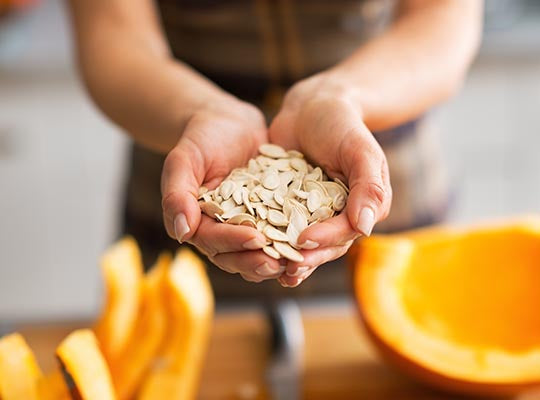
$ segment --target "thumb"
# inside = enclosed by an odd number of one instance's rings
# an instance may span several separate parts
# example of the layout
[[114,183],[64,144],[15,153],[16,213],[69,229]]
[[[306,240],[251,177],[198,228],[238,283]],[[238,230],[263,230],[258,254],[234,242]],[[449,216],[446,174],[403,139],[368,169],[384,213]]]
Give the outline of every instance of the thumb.
[[370,137],[366,142],[365,138],[349,148],[349,154],[346,159],[350,189],[350,193],[347,203],[347,213],[351,226],[364,236],[369,236],[375,224],[387,217],[390,210],[392,195],[392,190],[390,184],[388,168],[385,156],[373,137]]
[[192,237],[200,224],[201,214],[198,202],[198,190],[203,181],[204,175],[204,162],[197,147],[189,141],[182,139],[168,155],[165,160],[162,173],[161,184],[163,216],[164,222],[168,235],[182,243]]

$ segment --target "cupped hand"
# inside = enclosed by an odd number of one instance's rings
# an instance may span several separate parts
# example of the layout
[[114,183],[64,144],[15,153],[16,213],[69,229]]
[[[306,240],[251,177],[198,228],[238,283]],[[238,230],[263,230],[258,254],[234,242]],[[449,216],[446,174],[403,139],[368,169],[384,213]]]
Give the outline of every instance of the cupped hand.
[[199,187],[203,185],[209,188],[214,188],[236,167],[244,166],[250,158],[256,156],[259,145],[267,141],[267,128],[264,117],[256,107],[231,97],[227,97],[218,101],[210,102],[194,113],[188,122],[177,145],[169,152],[163,167],[161,187],[164,224],[168,234],[180,242],[188,242],[194,245],[221,269],[231,273],[240,273],[245,280],[258,281],[279,277],[283,272],[285,267],[280,266],[278,261],[266,255],[260,250],[265,244],[265,236],[253,228],[219,223],[201,213],[197,200]]
[[386,158],[381,148],[363,121],[356,94],[344,84],[326,74],[320,74],[300,82],[291,88],[285,98],[281,109],[269,128],[269,140],[288,149],[296,149],[304,153],[311,162],[320,166],[331,177],[340,179],[349,185],[350,192],[346,207],[340,215],[309,227],[300,235],[298,242],[303,248],[304,261],[300,263],[288,262],[285,273],[278,279],[283,286],[296,286],[308,277],[319,265],[337,258],[346,253],[354,240],[361,235],[369,236],[375,223],[385,218],[389,213],[392,195]]

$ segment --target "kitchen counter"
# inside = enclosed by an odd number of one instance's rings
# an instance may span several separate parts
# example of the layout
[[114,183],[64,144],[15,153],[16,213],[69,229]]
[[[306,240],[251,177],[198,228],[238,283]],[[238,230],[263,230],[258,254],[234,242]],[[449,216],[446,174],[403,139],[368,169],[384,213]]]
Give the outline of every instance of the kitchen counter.
[[[313,400],[322,399],[328,400],[351,399],[387,400],[393,399],[406,400],[455,400],[463,397],[438,393],[413,382],[387,366],[378,358],[351,309],[338,310],[313,309],[303,312],[305,335],[305,368],[302,386],[305,399]],[[255,311],[226,311],[217,314],[208,356],[202,379],[199,398],[206,400],[230,400],[269,399],[268,389],[265,382],[265,369],[269,359],[269,330],[263,315]],[[55,362],[53,355],[55,346],[72,329],[88,325],[81,323],[61,323],[20,326],[21,331],[35,352],[44,370],[52,368]],[[540,396],[521,396],[519,400],[540,399]]]

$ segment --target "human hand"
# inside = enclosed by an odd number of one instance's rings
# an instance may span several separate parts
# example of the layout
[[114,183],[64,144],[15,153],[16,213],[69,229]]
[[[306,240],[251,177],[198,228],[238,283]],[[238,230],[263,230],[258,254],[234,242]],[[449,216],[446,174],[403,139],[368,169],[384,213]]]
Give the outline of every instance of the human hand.
[[348,184],[350,191],[346,207],[340,215],[309,227],[300,235],[298,242],[302,247],[303,263],[288,262],[286,272],[278,279],[283,286],[297,286],[311,274],[319,265],[337,258],[345,254],[355,239],[361,235],[369,236],[375,223],[385,218],[389,213],[392,195],[386,158],[381,148],[363,122],[362,113],[356,100],[356,94],[345,85],[325,74],[320,74],[300,82],[292,87],[285,97],[282,107],[269,128],[270,141],[288,149],[296,149],[304,153],[309,160],[318,165],[331,177],[337,177]]
[[279,277],[285,271],[278,261],[266,255],[260,250],[265,244],[266,239],[263,234],[250,227],[218,223],[214,219],[202,214],[197,200],[199,187],[203,185],[209,188],[215,188],[234,168],[246,165],[248,160],[256,155],[259,145],[267,141],[267,128],[264,117],[256,107],[230,97],[215,102],[207,103],[190,118],[177,144],[169,153],[163,167],[161,187],[164,223],[168,234],[180,242],[188,242],[194,245],[221,269],[231,273],[240,273],[244,279],[251,281],[260,281]]

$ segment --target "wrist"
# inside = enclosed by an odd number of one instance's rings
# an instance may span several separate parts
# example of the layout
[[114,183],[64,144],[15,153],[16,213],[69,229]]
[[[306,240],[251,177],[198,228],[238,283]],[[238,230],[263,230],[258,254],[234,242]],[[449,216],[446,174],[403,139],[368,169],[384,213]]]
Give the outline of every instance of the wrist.
[[345,104],[353,108],[363,117],[364,113],[361,91],[347,80],[346,77],[337,71],[332,70],[328,70],[312,76],[294,85],[290,92],[285,100],[285,106],[290,109],[297,109],[309,104],[325,102],[336,102]]

